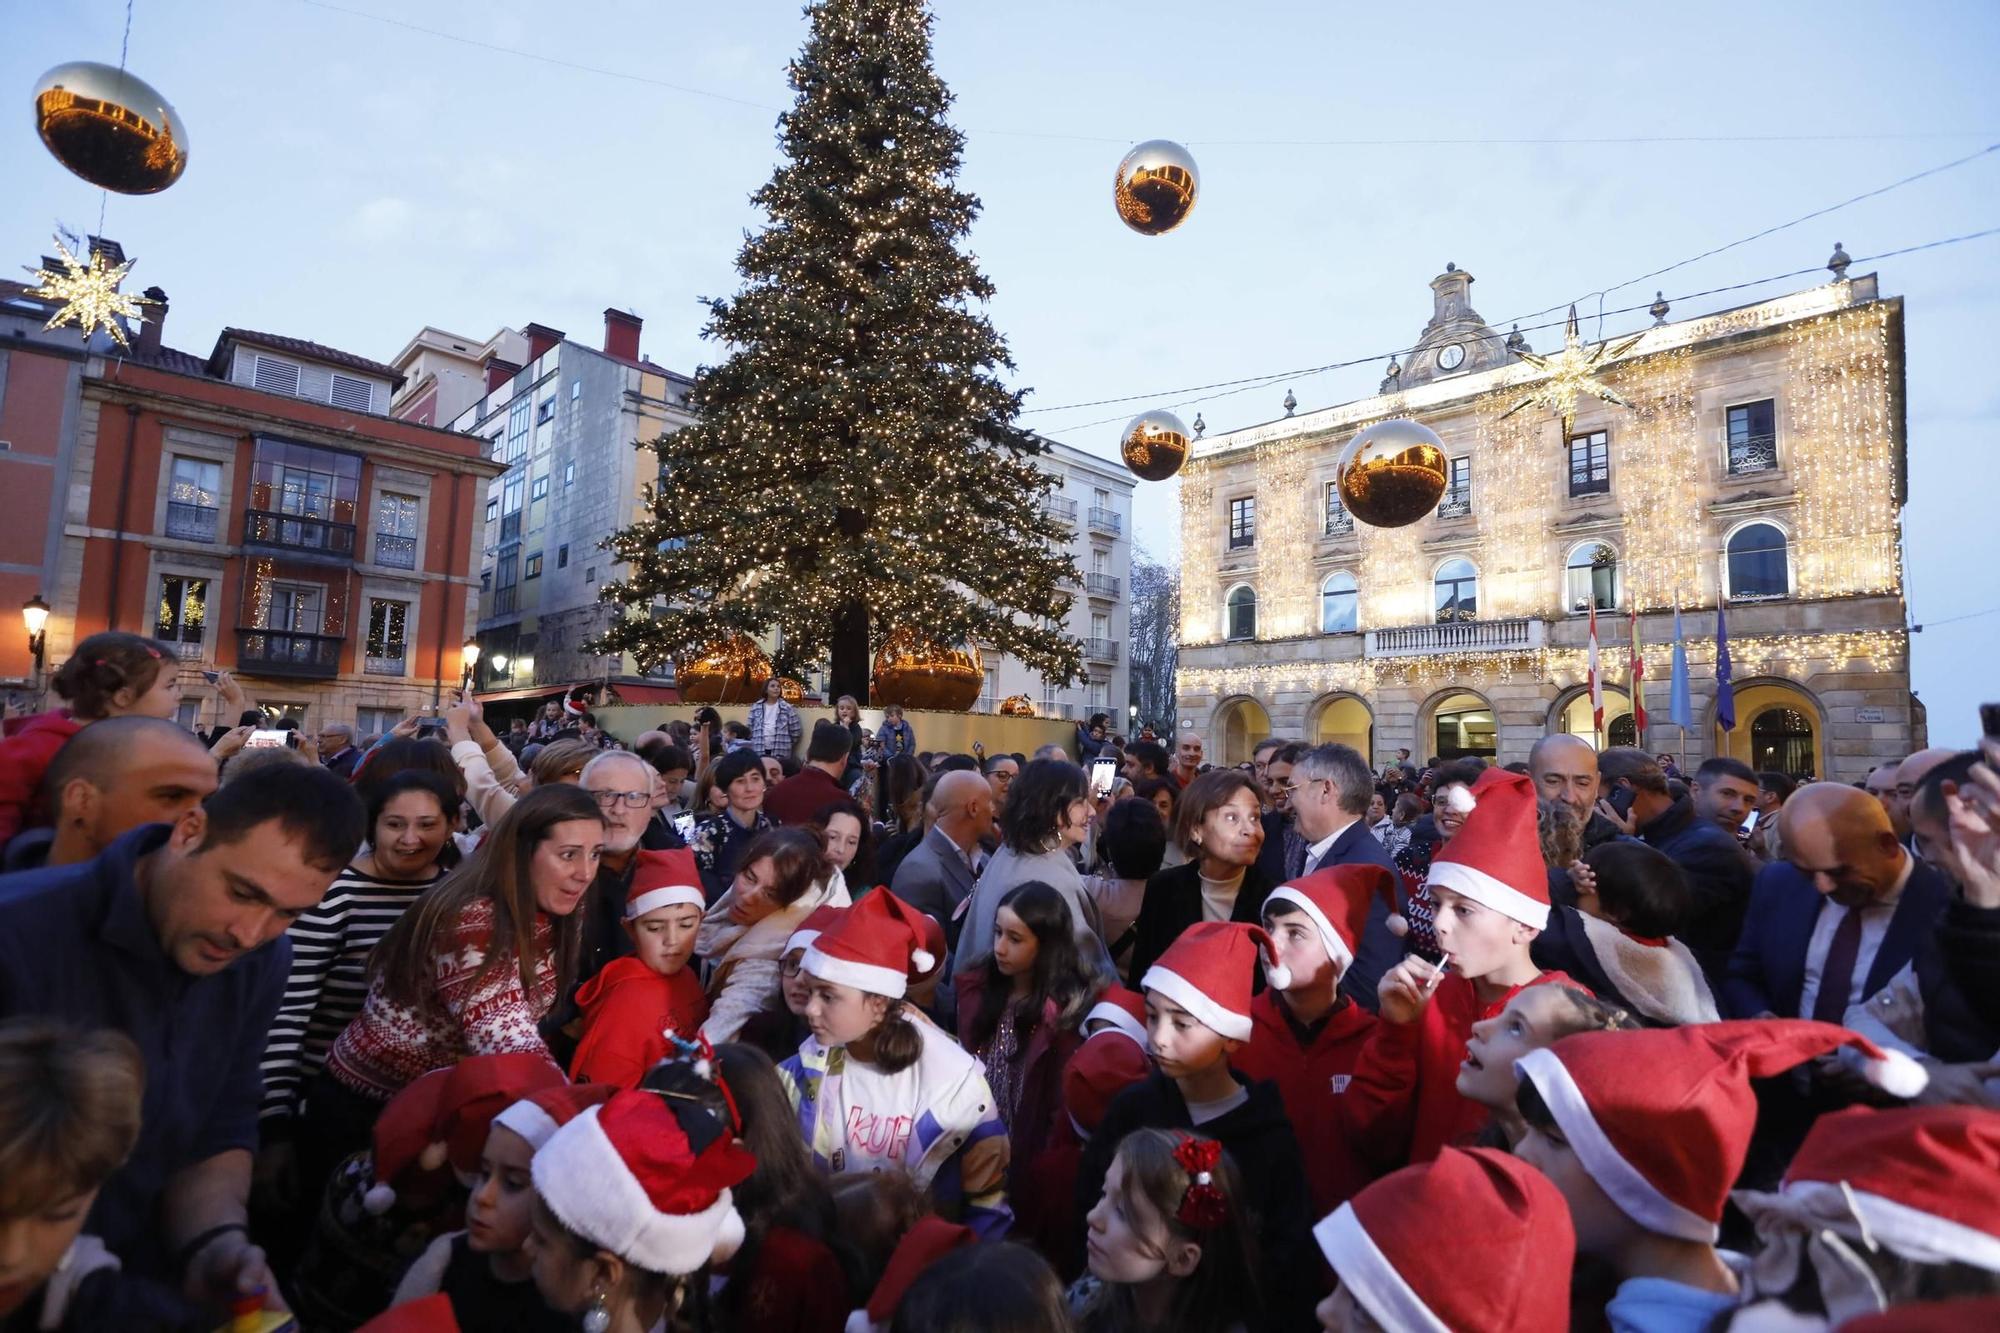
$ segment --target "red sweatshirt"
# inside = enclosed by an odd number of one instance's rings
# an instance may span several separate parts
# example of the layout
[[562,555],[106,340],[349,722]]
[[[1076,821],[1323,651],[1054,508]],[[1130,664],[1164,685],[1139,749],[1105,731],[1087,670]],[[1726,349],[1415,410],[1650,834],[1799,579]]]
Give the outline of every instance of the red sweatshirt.
[[693,968],[687,967],[671,976],[659,975],[634,955],[614,959],[577,991],[576,1001],[583,1014],[581,1034],[570,1072],[572,1080],[614,1084],[633,1089],[648,1070],[668,1054],[667,1028],[691,1040],[708,1014],[707,1000]]
[[1373,1180],[1375,1173],[1346,1135],[1314,1131],[1335,1114],[1334,1104],[1344,1097],[1367,1040],[1379,1023],[1375,1015],[1344,999],[1309,1044],[1302,1044],[1274,992],[1267,989],[1251,1000],[1252,1036],[1231,1061],[1239,1072],[1251,1079],[1276,1082],[1289,1119],[1297,1127],[1315,1216],[1325,1216]]
[[61,710],[28,717],[0,743],[0,847],[25,828],[42,826],[50,823],[50,812],[43,807],[41,788],[44,776],[57,751],[85,725]]
[[[1375,1174],[1434,1159],[1442,1148],[1478,1133],[1491,1113],[1486,1107],[1459,1094],[1454,1085],[1474,1023],[1496,1016],[1522,987],[1513,988],[1485,1007],[1480,1005],[1472,982],[1457,972],[1450,972],[1415,1023],[1378,1022],[1360,1054],[1346,1093],[1335,1106],[1348,1139],[1368,1158]],[[1559,983],[1587,989],[1559,971],[1544,971],[1525,985]]]
[[841,1333],[853,1308],[866,1299],[867,1293],[853,1293],[833,1251],[827,1245],[793,1228],[775,1224],[768,1230],[751,1272],[737,1273],[732,1262],[728,1284],[745,1283],[742,1293],[726,1292],[720,1299],[725,1306],[738,1300],[730,1327],[742,1333]]

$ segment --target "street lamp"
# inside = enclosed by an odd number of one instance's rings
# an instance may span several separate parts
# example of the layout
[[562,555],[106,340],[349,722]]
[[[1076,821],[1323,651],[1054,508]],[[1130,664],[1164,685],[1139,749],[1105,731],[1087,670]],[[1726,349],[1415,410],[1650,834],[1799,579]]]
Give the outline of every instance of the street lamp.
[[44,665],[45,627],[51,608],[41,597],[38,591],[22,608],[22,615],[29,638],[29,647],[33,660],[34,669],[38,676]]
[[480,646],[476,640],[468,639],[462,647],[462,688],[470,685],[481,653]]

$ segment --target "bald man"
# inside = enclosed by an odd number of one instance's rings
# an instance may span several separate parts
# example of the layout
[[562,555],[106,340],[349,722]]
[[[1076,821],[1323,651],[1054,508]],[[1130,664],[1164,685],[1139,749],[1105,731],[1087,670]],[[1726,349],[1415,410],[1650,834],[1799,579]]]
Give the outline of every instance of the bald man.
[[1843,784],[1817,783],[1799,788],[1777,817],[1780,860],[1763,869],[1756,881],[1742,932],[1719,997],[1730,1017],[1770,1015],[1839,1022],[1848,1006],[1871,997],[1915,956],[1949,899],[1947,881],[1904,849],[1883,805],[1867,792]]
[[1623,836],[1619,827],[1596,810],[1601,793],[1598,754],[1588,741],[1569,733],[1559,733],[1537,740],[1528,757],[1529,773],[1539,796],[1569,805],[1583,825],[1583,847],[1585,851]]
[[1864,776],[1862,787],[1882,805],[1888,814],[1899,839],[1907,839],[1910,831],[1907,819],[1907,797],[1899,800],[1896,790],[1896,778],[1900,762],[1890,762],[1876,766]]
[[172,823],[218,788],[218,767],[197,736],[173,722],[138,715],[100,720],[76,733],[54,757],[44,781],[54,818],[52,837],[45,842],[18,840],[8,848],[7,871],[38,864],[61,866],[89,860],[120,835],[145,823]]
[[1912,799],[1926,775],[1955,756],[1958,752],[1949,747],[1931,747],[1911,754],[1894,767],[1892,792],[1885,803],[1907,850],[1921,858],[1921,852],[1916,843],[1914,821],[1910,807]]
[[976,769],[948,771],[938,777],[927,807],[931,828],[898,867],[889,891],[906,903],[936,918],[944,926],[949,943],[955,948],[963,923],[961,909],[975,887],[981,838],[991,832],[994,822],[994,789]]

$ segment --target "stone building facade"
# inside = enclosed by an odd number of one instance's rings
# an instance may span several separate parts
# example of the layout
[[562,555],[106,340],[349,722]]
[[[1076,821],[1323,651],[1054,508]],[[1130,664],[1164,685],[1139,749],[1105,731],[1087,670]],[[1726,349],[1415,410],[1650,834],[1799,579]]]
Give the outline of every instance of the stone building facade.
[[[1837,253],[1830,283],[1725,312],[1670,323],[1664,303],[1628,350],[1605,362],[1597,378],[1630,406],[1580,396],[1569,433],[1545,403],[1510,412],[1550,376],[1518,358],[1526,339],[1486,327],[1469,303],[1471,275],[1450,267],[1433,282],[1434,316],[1405,362],[1393,362],[1377,396],[1202,440],[1182,474],[1181,728],[1204,736],[1212,760],[1238,762],[1263,735],[1346,741],[1381,762],[1472,753],[1511,763],[1547,733],[1597,735],[1586,690],[1589,609],[1596,606],[1608,743],[1638,743],[1694,761],[1727,752],[1762,768],[1849,781],[1925,742],[1921,706],[1911,697],[1899,521],[1906,490],[1902,301],[1881,296],[1874,276],[1848,278]],[[1398,416],[1419,420],[1443,439],[1450,479],[1440,505],[1412,525],[1387,530],[1357,523],[1339,502],[1335,469],[1341,449],[1361,428]],[[1677,604],[1689,663],[1693,717],[1685,733],[1667,717]],[[1715,720],[1718,609],[1726,611],[1737,726],[1725,732]],[[1638,737],[1628,695],[1634,627],[1642,653],[1649,729]]]

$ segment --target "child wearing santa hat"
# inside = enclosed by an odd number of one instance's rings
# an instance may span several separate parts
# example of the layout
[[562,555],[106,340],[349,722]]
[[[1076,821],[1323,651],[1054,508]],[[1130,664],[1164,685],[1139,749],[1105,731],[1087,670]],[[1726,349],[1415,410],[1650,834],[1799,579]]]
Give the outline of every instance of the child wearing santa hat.
[[1456,1090],[1457,1079],[1475,1023],[1497,1016],[1522,987],[1570,981],[1563,973],[1538,969],[1529,948],[1548,920],[1547,872],[1539,847],[1536,794],[1529,777],[1498,769],[1487,769],[1469,791],[1474,805],[1456,835],[1438,849],[1425,878],[1436,911],[1432,928],[1446,962],[1443,970],[1414,953],[1384,975],[1378,989],[1380,1021],[1364,1046],[1346,1090],[1331,1107],[1340,1129],[1378,1172],[1431,1159],[1446,1145],[1471,1140],[1486,1122],[1488,1111]]
[[1134,1041],[1125,1030],[1108,1024],[1071,1054],[1062,1074],[1062,1104],[1045,1147],[1014,1170],[1010,1186],[1016,1217],[1014,1235],[1050,1256],[1064,1280],[1076,1279],[1084,1250],[1084,1215],[1075,1209],[1076,1183],[1084,1148],[1098,1128],[1111,1102],[1126,1089],[1144,1079],[1150,1070],[1143,1041]]
[[1367,1187],[1314,1227],[1314,1235],[1339,1284],[1316,1309],[1321,1328],[1352,1332],[1382,1329],[1423,1333],[1476,1329],[1477,1333],[1560,1333],[1569,1327],[1571,1271],[1577,1242],[1563,1195],[1539,1171],[1495,1149],[1445,1149],[1429,1163],[1404,1168]]
[[941,1211],[986,1236],[1004,1235],[1011,1219],[1004,1191],[1010,1144],[981,1064],[930,1022],[912,1016],[905,999],[912,971],[929,972],[937,960],[925,946],[928,918],[887,892],[866,895],[806,948],[802,966],[812,979],[806,1017],[813,1037],[780,1066],[816,1164],[826,1172],[903,1170],[931,1189]]
[[1895,1096],[1912,1097],[1925,1085],[1923,1068],[1899,1052],[1884,1052],[1853,1032],[1835,1025],[1797,1020],[1751,1020],[1632,1032],[1594,1032],[1573,1036],[1519,1058],[1517,1102],[1528,1129],[1516,1155],[1542,1170],[1569,1201],[1579,1250],[1607,1261],[1622,1281],[1605,1314],[1618,1333],[1699,1333],[1739,1303],[1740,1277],[1714,1246],[1730,1188],[1743,1167],[1758,1109],[1751,1079],[1772,1077],[1819,1056],[1850,1047],[1860,1054],[1863,1077]]
[[[1394,874],[1385,867],[1361,863],[1332,866],[1273,890],[1262,907],[1262,921],[1291,980],[1288,988],[1269,987],[1251,1000],[1252,1036],[1232,1062],[1248,1078],[1275,1082],[1295,1128],[1318,1125],[1327,1116],[1330,1102],[1344,1094],[1367,1038],[1376,1026],[1376,1017],[1338,991],[1340,980],[1351,963],[1372,904],[1378,899],[1393,906]],[[1315,1214],[1329,1212],[1374,1178],[1364,1159],[1340,1135],[1307,1133],[1303,1138],[1304,1165]]]
[[811,1035],[805,1017],[812,981],[802,965],[808,946],[847,911],[844,906],[822,905],[809,914],[788,937],[779,960],[780,1007],[767,1008],[746,1021],[736,1040],[758,1047],[778,1063],[792,1056]]
[[1097,1205],[1114,1151],[1126,1134],[1138,1128],[1190,1129],[1221,1142],[1243,1175],[1246,1204],[1261,1219],[1266,1297],[1278,1326],[1293,1327],[1309,1312],[1314,1295],[1307,1237],[1311,1221],[1309,1191],[1299,1167],[1299,1144],[1276,1084],[1239,1075],[1229,1065],[1252,1035],[1251,999],[1255,969],[1261,960],[1269,986],[1282,990],[1292,982],[1264,929],[1244,923],[1200,922],[1187,928],[1149,968],[1143,979],[1152,1074],[1117,1096],[1085,1149],[1078,1174],[1075,1206],[1081,1216]]
[[397,1287],[394,1302],[397,1306],[442,1294],[461,1327],[496,1333],[568,1333],[575,1321],[549,1308],[532,1284],[531,1257],[526,1250],[533,1214],[532,1156],[560,1127],[588,1107],[602,1103],[617,1089],[610,1084],[555,1084],[506,1105],[491,1121],[470,1173],[472,1192],[466,1208],[466,1228],[439,1237],[416,1259]]
[[582,1027],[570,1071],[573,1079],[634,1089],[648,1069],[669,1053],[664,1032],[694,1033],[708,1016],[708,1002],[697,974],[688,967],[706,906],[700,876],[692,851],[637,851],[622,922],[635,951],[608,963],[576,992]]

